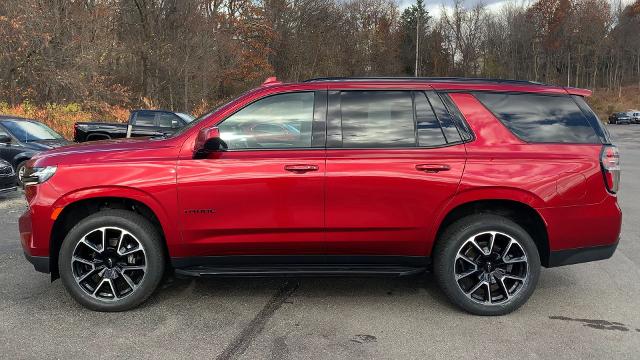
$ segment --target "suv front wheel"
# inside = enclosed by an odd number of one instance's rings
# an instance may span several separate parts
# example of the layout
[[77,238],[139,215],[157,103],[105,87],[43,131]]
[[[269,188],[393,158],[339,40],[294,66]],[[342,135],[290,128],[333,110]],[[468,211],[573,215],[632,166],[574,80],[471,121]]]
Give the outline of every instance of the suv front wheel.
[[64,285],[72,296],[81,304],[95,311],[123,311],[136,307],[148,298],[158,286],[162,278],[165,264],[162,249],[160,245],[161,238],[157,230],[148,220],[136,213],[124,210],[105,210],[87,217],[74,226],[64,239],[59,255],[59,273]]
[[451,301],[468,312],[478,315],[502,315],[514,311],[526,302],[535,289],[540,274],[540,260],[537,248],[532,238],[521,226],[507,218],[491,214],[477,214],[458,220],[448,227],[438,241],[434,249],[434,273],[441,288]]

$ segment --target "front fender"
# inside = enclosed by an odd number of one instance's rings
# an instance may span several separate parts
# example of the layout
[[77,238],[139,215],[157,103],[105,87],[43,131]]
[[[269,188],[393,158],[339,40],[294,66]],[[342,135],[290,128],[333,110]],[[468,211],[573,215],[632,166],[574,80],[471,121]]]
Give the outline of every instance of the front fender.
[[11,160],[11,163],[14,168],[16,168],[20,162],[25,161],[30,159],[38,153],[36,152],[31,150],[27,150],[16,154]]
[[100,198],[116,198],[132,200],[142,203],[150,209],[155,215],[159,221],[169,249],[178,244],[180,238],[175,221],[176,217],[168,214],[164,206],[152,195],[139,189],[123,186],[100,186],[95,187],[79,189],[64,195],[54,202],[53,209],[62,208],[79,201]]

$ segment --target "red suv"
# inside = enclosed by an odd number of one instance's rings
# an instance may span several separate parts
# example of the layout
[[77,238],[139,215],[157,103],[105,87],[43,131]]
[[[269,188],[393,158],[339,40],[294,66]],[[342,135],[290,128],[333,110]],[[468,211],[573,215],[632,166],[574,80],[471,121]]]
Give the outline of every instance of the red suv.
[[527,301],[537,284],[541,266],[550,267],[610,258],[618,243],[622,215],[616,197],[619,181],[618,153],[609,136],[583,98],[591,91],[522,81],[449,78],[323,78],[287,85],[272,80],[192,122],[175,134],[165,137],[98,142],[55,149],[31,159],[25,174],[25,193],[29,206],[18,224],[25,255],[37,270],[59,276],[72,296],[85,306],[98,311],[121,311],[137,306],[153,293],[167,270],[190,276],[410,275],[432,270],[446,295],[461,308],[474,314],[497,315],[511,312]]

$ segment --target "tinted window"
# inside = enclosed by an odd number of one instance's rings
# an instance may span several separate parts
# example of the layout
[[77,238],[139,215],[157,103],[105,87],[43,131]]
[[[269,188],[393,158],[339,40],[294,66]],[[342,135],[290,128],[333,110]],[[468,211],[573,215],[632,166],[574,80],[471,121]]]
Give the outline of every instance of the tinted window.
[[157,122],[157,126],[167,128],[176,128],[180,126],[181,124],[180,119],[176,116],[170,113],[158,113],[156,118]]
[[229,117],[219,125],[222,140],[226,142],[230,149],[292,148],[311,147],[311,130],[313,118],[314,102],[314,92],[301,92],[299,93],[288,93],[271,96],[257,101],[247,106]]
[[193,121],[195,118],[191,115],[183,113],[176,113],[176,115],[180,117],[185,123],[189,123]]
[[495,114],[498,119],[518,137],[528,142],[595,143],[600,143],[599,138],[580,109],[570,96],[555,96],[531,94],[509,94],[487,93],[475,93],[476,97],[491,111]]
[[141,126],[155,126],[155,114],[154,112],[144,111],[139,111],[141,112],[137,112],[134,125]]
[[411,92],[405,91],[346,91],[341,93],[341,103],[342,137],[343,147],[363,148],[372,147],[415,147],[415,133]]
[[446,140],[443,133],[438,120],[433,110],[424,93],[420,92],[416,92],[415,95],[416,120],[419,146],[437,146],[446,144]]
[[573,95],[572,97],[573,99],[585,115],[593,128],[594,128],[602,143],[611,143],[611,138],[609,133],[607,129],[603,125],[599,118],[587,104],[582,96]]
[[458,136],[461,136],[463,140],[467,141],[472,139],[471,131],[468,126],[462,114],[448,94],[442,93],[441,92],[440,97],[445,105],[448,109],[452,119],[455,124],[458,131]]
[[454,143],[459,142],[462,140],[450,114],[441,99],[439,95],[433,92],[426,92],[427,96],[432,106],[432,107],[438,118],[442,127],[444,134],[448,143]]

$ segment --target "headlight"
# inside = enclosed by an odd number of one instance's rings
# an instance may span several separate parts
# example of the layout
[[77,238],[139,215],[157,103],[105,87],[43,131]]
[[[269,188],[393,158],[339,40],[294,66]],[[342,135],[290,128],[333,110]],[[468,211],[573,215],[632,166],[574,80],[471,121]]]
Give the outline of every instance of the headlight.
[[55,173],[57,169],[57,166],[45,166],[47,167],[42,167],[26,168],[23,176],[21,180],[24,186],[34,185],[43,183],[50,179]]

